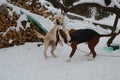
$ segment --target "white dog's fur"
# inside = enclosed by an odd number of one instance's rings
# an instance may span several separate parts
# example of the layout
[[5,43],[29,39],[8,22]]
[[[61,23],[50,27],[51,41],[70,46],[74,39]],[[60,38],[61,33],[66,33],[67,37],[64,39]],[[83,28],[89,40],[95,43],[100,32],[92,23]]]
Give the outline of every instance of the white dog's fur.
[[[51,53],[53,57],[57,57],[56,56],[54,53],[55,50],[57,45],[56,43],[57,39],[56,37],[57,33],[57,30],[59,30],[61,28],[65,31],[68,37],[67,38],[68,42],[70,39],[70,37],[66,28],[64,24],[64,16],[62,15],[56,15],[54,18],[54,22],[55,26],[44,36],[40,34],[40,33],[35,30],[35,34],[36,33],[38,38],[40,38],[44,39],[44,57],[47,58],[47,50],[50,45],[51,47]],[[63,40],[60,34],[59,35],[59,31],[58,31],[59,39],[59,43],[62,47],[63,43]]]

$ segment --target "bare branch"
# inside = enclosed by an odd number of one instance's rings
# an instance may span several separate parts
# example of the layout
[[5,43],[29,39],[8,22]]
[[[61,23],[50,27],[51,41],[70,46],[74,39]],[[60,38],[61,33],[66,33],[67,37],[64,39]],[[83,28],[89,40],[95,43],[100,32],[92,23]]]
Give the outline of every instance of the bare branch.
[[74,10],[75,8],[79,7],[79,8],[83,6],[88,6],[101,8],[103,10],[107,12],[111,12],[114,13],[119,16],[120,14],[120,9],[115,6],[116,7],[109,7],[103,6],[99,4],[95,3],[83,3],[76,5],[68,9],[69,12],[70,10],[70,12]]
[[54,7],[62,9],[64,12],[68,12],[68,8],[66,7],[57,0],[52,1],[54,0],[47,0],[52,3]]

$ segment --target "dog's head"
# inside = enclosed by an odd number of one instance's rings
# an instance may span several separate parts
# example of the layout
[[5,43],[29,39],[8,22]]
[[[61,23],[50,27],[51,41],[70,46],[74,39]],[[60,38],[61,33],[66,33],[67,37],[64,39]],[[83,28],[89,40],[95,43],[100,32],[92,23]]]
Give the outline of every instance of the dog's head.
[[64,23],[64,15],[60,14],[58,14],[54,16],[54,23],[57,25],[63,25]]

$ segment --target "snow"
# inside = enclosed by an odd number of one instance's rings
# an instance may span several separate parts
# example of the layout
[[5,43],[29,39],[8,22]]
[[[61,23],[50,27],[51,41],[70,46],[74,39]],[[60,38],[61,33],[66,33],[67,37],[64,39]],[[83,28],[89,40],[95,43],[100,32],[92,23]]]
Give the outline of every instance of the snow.
[[[80,1],[76,2],[73,4],[74,6],[85,3],[96,3],[101,5],[102,6],[106,6],[105,2],[103,1],[105,0],[78,0]],[[107,7],[115,7],[115,6],[119,8],[120,8],[120,0],[111,0],[110,6],[109,4]]]
[[80,1],[76,2],[73,4],[74,6],[82,3],[97,3],[103,6],[105,6],[104,0],[78,0]]
[[[69,46],[66,45],[62,47],[57,47],[56,51],[55,52],[58,57],[56,58],[51,57],[51,56],[48,51],[49,58],[46,60],[44,59],[43,54],[43,46],[39,47],[36,46],[37,43],[27,43],[24,45],[20,46],[16,46],[9,48],[1,49],[0,52],[0,80],[74,80],[72,79],[79,80],[79,79],[86,80],[90,80],[88,79],[95,80],[119,80],[120,78],[119,76],[120,72],[120,68],[119,70],[120,64],[119,65],[120,58],[118,57],[110,57],[98,56],[92,61],[87,61],[87,59],[83,52],[77,50],[75,55],[73,58],[72,62],[67,62],[65,61],[68,57],[70,50],[71,50]],[[97,51],[100,56],[100,54],[107,55],[113,55],[120,56],[119,53],[119,51],[116,51],[112,53],[107,53],[99,48],[97,46]],[[80,47],[77,49],[85,50],[83,49],[87,46],[84,45],[80,45],[83,47],[78,46]]]
[[116,6],[116,7],[120,8],[120,0],[110,0],[112,1],[110,5],[107,7],[112,7]]
[[26,21],[28,20],[26,15],[24,13],[23,16],[22,14],[18,20],[17,19],[17,24],[18,24],[16,28],[16,31],[19,31],[19,27],[22,27],[22,29],[24,29],[22,25],[21,23],[23,20]]
[[[68,12],[67,14],[68,14],[79,17],[85,20],[85,21],[93,23],[93,22],[96,23],[103,24],[111,26],[113,26],[114,20],[115,22],[115,17],[116,17],[114,13],[111,17],[111,14],[108,19],[107,17],[100,20],[95,20],[94,16],[90,18],[86,18],[82,16],[72,13]],[[117,26],[118,26],[119,28],[120,24],[119,22]]]
[[[115,51],[110,52],[104,50],[104,47],[106,47],[106,43],[109,38],[106,37],[102,38],[101,37],[100,41],[96,47],[97,56],[94,60],[90,61],[88,61],[88,57],[86,56],[85,55],[90,52],[86,44],[82,43],[83,44],[78,45],[78,48],[71,62],[66,62],[66,61],[68,58],[71,51],[71,47],[65,44],[62,48],[58,45],[55,51],[55,53],[58,57],[57,58],[53,58],[50,53],[50,48],[47,53],[47,54],[49,57],[47,60],[45,59],[44,58],[43,52],[44,46],[37,47],[37,44],[40,44],[38,43],[27,43],[24,45],[7,48],[0,49],[0,80],[120,80],[120,76],[119,78],[120,72],[120,49]],[[67,28],[72,28],[76,29],[89,28],[93,29],[102,34],[106,34],[111,32],[109,30],[105,30],[99,27],[94,25],[90,22],[77,20],[72,20],[66,17],[65,18],[65,23]],[[31,13],[28,11],[24,10],[24,9],[13,6],[15,8],[13,9],[17,11],[21,10],[28,14],[32,16],[36,19],[48,30],[49,30],[54,26],[53,22],[38,15]],[[113,23],[111,19],[113,18],[109,17],[106,21],[106,19],[104,19],[99,22],[103,22],[105,23],[109,22],[110,24]],[[118,42],[120,42],[120,35],[118,35],[113,42],[113,44],[117,44],[120,45]],[[4,0],[3,1],[1,0],[0,2],[3,2]]]

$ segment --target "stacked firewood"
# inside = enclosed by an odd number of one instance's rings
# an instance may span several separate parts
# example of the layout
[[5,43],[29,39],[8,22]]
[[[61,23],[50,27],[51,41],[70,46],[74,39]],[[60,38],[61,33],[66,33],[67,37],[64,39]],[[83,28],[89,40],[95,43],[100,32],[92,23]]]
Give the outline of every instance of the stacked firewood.
[[47,7],[43,5],[38,1],[40,0],[7,0],[8,2],[20,7],[24,8],[28,10],[29,10],[34,13],[45,17],[46,18],[48,18],[52,20],[53,16],[54,16],[52,12],[48,11]]
[[[35,33],[34,35],[34,29],[42,33],[44,32],[38,28],[37,25],[28,19],[29,20],[25,20],[21,21],[22,26],[19,26],[17,20],[18,22],[18,19],[23,15],[21,15],[17,13],[12,11],[12,7],[9,11],[8,7],[2,8],[4,7],[0,7],[1,8],[0,11],[1,9],[0,14],[0,48],[8,47],[16,45],[20,45],[25,43],[28,42],[37,42],[42,40],[40,39],[38,39],[36,35]],[[28,22],[30,25],[29,27],[27,24]],[[9,13],[9,12],[13,14],[12,15],[10,14]]]

